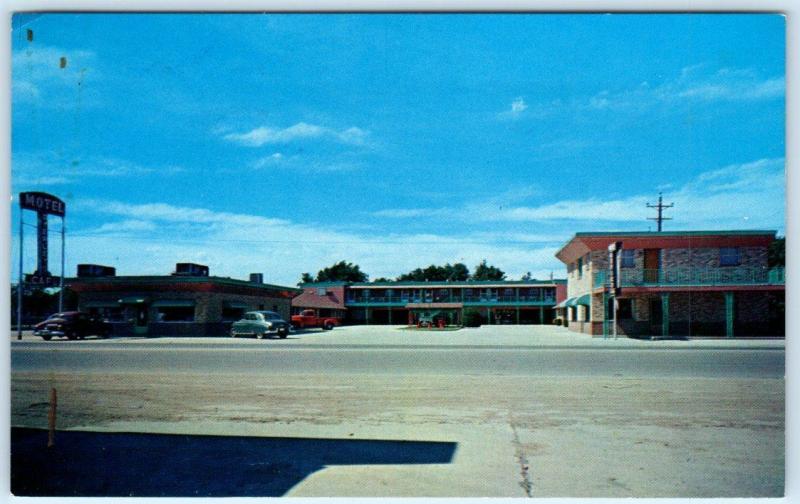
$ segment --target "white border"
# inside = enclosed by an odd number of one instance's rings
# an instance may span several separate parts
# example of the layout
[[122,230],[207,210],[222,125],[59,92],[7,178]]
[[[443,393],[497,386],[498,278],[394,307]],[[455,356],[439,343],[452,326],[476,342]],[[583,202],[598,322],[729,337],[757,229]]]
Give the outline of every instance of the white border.
[[[800,221],[794,196],[800,193],[794,166],[797,159],[796,148],[800,143],[797,122],[799,109],[796,99],[798,88],[798,40],[796,19],[800,8],[789,0],[727,0],[673,1],[657,0],[646,2],[625,0],[597,1],[585,0],[547,1],[504,0],[493,2],[482,0],[395,1],[337,0],[264,1],[234,0],[227,2],[216,0],[125,0],[116,2],[92,0],[9,0],[1,6],[10,35],[0,39],[0,58],[6,71],[0,82],[0,111],[2,115],[0,126],[3,183],[0,187],[0,198],[10,202],[10,134],[11,14],[16,11],[88,11],[121,12],[145,11],[154,12],[311,12],[316,11],[339,12],[365,11],[376,12],[452,12],[467,11],[490,12],[727,12],[783,12],[786,16],[786,170],[787,178],[786,197],[787,273],[786,298],[787,302],[786,349],[786,497],[779,499],[760,499],[759,502],[793,502],[800,493],[798,458],[800,452],[797,391],[798,376],[793,338],[798,332],[799,284],[793,282],[800,258],[800,250],[795,248],[794,237],[800,235]],[[0,373],[0,406],[4,414],[0,415],[0,489],[0,502],[107,502],[114,499],[52,498],[48,499],[16,498],[9,494],[10,372]],[[0,205],[0,235],[7,245],[0,248],[0,295],[0,328],[10,327],[9,299],[10,271],[10,205]],[[123,501],[133,503],[156,503],[255,502],[250,498],[218,499],[191,498],[187,499],[148,499],[130,498]],[[751,499],[637,499],[637,502],[743,502]],[[10,344],[0,346],[0,367],[10,371]],[[298,499],[293,502],[317,502],[321,500],[344,504],[354,499]],[[541,499],[548,502],[596,501],[600,499]],[[459,499],[458,502],[484,503],[487,499]],[[399,499],[403,502],[426,502],[430,499]],[[512,499],[490,499],[494,502],[512,502]],[[380,499],[355,499],[362,502],[374,502]],[[615,503],[617,499],[601,499]]]

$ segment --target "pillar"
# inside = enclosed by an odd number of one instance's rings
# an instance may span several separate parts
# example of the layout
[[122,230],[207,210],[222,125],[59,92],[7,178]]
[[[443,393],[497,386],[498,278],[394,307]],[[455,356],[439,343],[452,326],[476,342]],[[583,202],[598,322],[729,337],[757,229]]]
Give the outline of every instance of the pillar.
[[662,336],[669,336],[669,293],[661,293],[662,309]]
[[367,307],[365,307],[365,324],[369,325],[369,308]]
[[539,321],[540,325],[544,325],[545,321],[544,320],[544,308],[545,307],[541,306],[539,308]]
[[392,311],[393,311],[391,307],[389,307],[388,312],[388,324],[391,325],[392,325]]
[[725,298],[726,320],[726,337],[730,338],[734,337],[734,292],[724,292]]

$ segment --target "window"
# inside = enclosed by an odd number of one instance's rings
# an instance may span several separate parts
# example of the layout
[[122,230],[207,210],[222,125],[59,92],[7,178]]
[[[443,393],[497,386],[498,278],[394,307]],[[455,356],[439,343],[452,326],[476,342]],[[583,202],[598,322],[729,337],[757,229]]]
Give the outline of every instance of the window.
[[618,301],[618,305],[617,318],[621,320],[629,320],[633,318],[632,299],[628,298],[619,298]]
[[194,306],[161,306],[157,308],[157,320],[160,322],[190,322],[194,321],[195,310]]
[[577,306],[574,306],[569,308],[571,316],[571,321],[577,321],[578,319],[577,314],[577,310],[578,310]]
[[635,267],[635,262],[634,258],[635,252],[633,249],[622,249],[621,262],[620,266],[623,268],[631,268]]
[[740,265],[739,248],[720,248],[720,266],[736,266]]
[[326,288],[322,287],[323,288],[317,288],[317,295],[320,296],[326,296],[327,294]]
[[242,319],[244,314],[245,308],[239,308],[235,307],[223,306],[222,313],[222,321],[236,321]]
[[577,274],[578,278],[582,278],[583,260],[583,258],[579,258],[577,261]]

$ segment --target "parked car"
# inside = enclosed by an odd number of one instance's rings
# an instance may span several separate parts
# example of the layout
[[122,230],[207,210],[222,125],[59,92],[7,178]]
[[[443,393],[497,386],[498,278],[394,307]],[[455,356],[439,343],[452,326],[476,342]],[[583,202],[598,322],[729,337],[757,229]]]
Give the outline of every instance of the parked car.
[[232,324],[230,334],[233,338],[242,335],[252,335],[259,339],[263,339],[269,335],[276,335],[282,338],[286,338],[291,329],[291,325],[280,317],[279,313],[268,311],[252,311],[244,314],[244,318]]
[[330,330],[341,323],[340,319],[335,317],[318,317],[314,309],[307,309],[302,311],[299,315],[295,315],[291,317],[291,323],[293,327],[297,329],[312,328],[321,328],[325,330]]
[[49,340],[54,337],[65,337],[71,340],[79,339],[83,339],[87,336],[94,335],[104,338],[108,338],[111,333],[111,326],[108,322],[83,312],[73,311],[56,313],[52,315],[47,319],[35,325],[33,335],[42,337],[45,340]]

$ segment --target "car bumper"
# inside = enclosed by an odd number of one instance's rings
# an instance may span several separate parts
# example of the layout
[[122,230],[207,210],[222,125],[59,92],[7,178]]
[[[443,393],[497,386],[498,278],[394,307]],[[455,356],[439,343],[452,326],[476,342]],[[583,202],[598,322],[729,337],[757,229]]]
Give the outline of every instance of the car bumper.
[[32,333],[36,336],[41,336],[60,337],[64,337],[65,333],[63,331],[55,330],[49,330],[45,329],[43,330],[36,330]]

